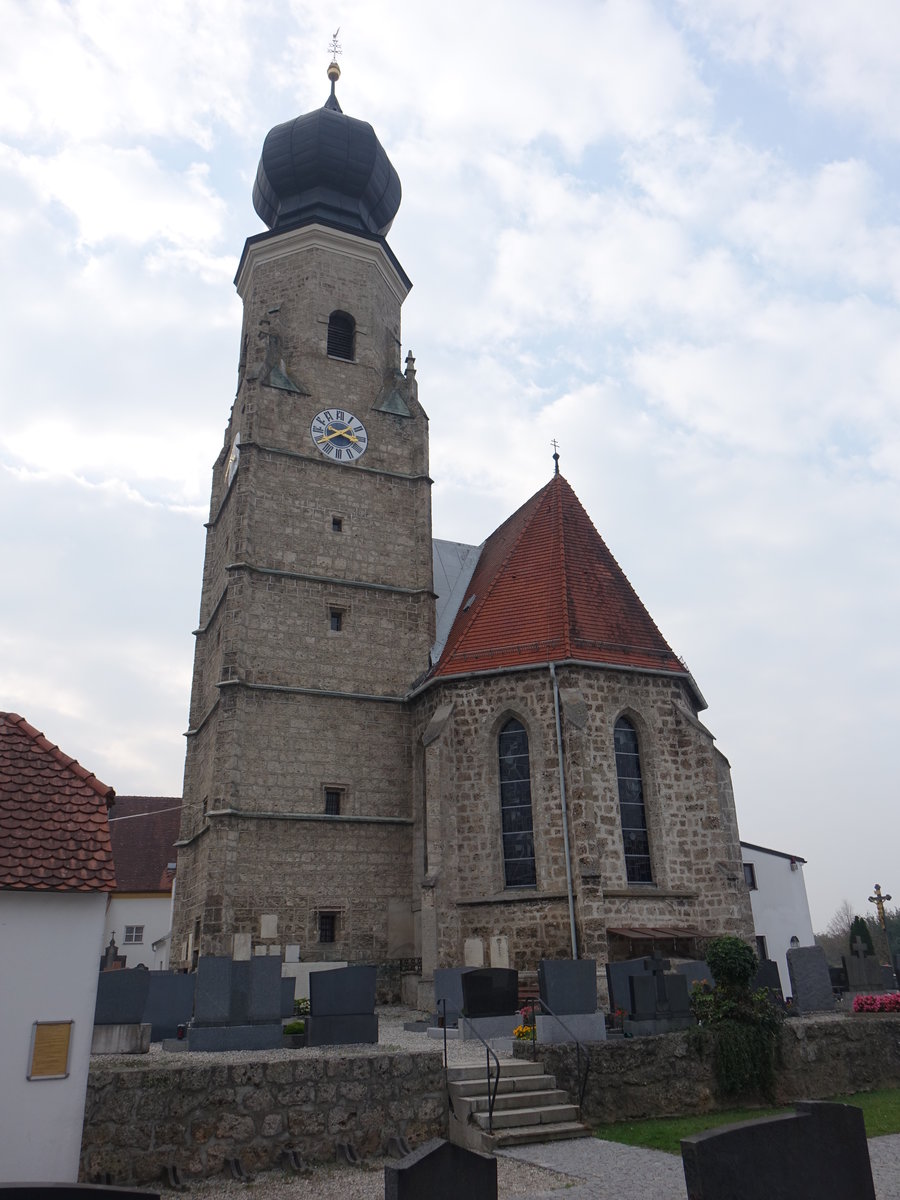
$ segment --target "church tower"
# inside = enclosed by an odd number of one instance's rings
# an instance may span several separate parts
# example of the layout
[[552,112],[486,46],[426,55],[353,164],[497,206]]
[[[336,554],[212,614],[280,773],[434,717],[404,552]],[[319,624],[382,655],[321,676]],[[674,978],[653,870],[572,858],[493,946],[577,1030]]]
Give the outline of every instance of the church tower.
[[400,180],[370,125],[343,114],[334,91],[340,68],[331,63],[331,94],[322,108],[272,129],[265,140],[253,193],[254,207],[269,230],[246,241],[235,281],[244,306],[237,393],[213,476],[190,711],[172,948],[172,964],[190,965],[202,954],[279,953],[292,944],[304,959],[396,961],[415,955],[412,919],[412,772],[407,694],[427,668],[434,635],[428,421],[418,401],[413,355],[401,367],[400,310],[411,284],[385,239],[400,202]]

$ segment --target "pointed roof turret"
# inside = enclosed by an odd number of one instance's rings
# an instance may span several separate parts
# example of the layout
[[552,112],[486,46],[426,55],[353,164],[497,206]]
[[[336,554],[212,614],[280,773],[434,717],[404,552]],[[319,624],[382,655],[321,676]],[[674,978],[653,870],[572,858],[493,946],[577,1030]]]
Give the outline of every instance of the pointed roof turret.
[[687,680],[705,707],[684,663],[673,653],[563,475],[556,475],[488,538],[432,676],[439,677],[569,660],[677,674]]

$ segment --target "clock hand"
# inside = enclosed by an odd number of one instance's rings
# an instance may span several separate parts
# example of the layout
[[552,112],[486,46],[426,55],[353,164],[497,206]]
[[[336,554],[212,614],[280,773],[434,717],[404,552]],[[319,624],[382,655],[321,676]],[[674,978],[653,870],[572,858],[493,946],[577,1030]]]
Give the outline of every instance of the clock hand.
[[[359,441],[358,437],[350,432],[352,426],[348,425],[343,429],[339,429],[325,435],[319,439],[319,444],[339,436],[343,436],[355,443]],[[334,429],[330,423],[327,427],[329,429]]]

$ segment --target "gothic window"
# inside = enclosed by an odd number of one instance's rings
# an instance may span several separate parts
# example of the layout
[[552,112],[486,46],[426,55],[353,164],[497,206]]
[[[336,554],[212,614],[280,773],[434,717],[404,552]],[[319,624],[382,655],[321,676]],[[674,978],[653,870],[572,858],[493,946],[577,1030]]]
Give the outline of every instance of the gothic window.
[[328,356],[351,361],[354,360],[355,320],[348,313],[336,310],[329,316],[327,339],[327,352]]
[[501,729],[498,742],[502,837],[505,881],[505,887],[532,887],[536,885],[536,874],[531,799],[528,736],[522,723],[512,718]]
[[633,724],[624,716],[615,723],[614,739],[622,831],[627,881],[631,883],[652,883],[652,873],[637,733]]

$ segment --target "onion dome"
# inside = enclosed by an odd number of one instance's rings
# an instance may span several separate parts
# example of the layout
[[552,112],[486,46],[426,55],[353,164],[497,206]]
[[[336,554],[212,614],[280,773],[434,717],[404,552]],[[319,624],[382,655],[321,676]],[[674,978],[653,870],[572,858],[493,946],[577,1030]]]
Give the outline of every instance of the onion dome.
[[328,69],[332,93],[322,108],[272,128],[265,140],[253,190],[254,209],[267,226],[275,232],[316,222],[367,235],[384,236],[390,228],[402,198],[400,180],[370,124],[344,115],[335,94],[335,83],[341,72],[335,62]]

